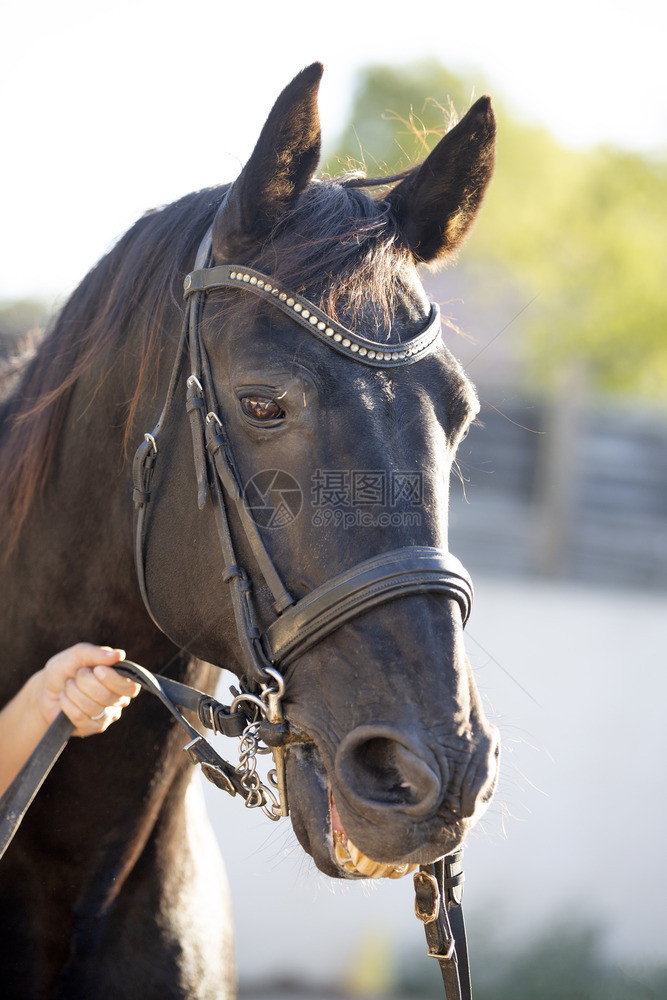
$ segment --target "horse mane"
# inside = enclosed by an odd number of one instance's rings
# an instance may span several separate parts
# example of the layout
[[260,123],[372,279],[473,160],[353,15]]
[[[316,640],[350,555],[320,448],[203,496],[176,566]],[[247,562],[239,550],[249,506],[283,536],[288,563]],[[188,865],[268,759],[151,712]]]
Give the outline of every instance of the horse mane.
[[[317,180],[304,191],[293,208],[278,220],[271,234],[251,260],[238,261],[271,276],[285,288],[310,298],[327,314],[352,326],[362,303],[372,302],[375,331],[366,329],[364,333],[372,339],[390,339],[391,323],[400,282],[400,264],[412,259],[388,205],[381,197],[373,198],[363,189],[386,187],[401,177],[368,178],[355,176]],[[253,319],[254,313],[271,309],[260,300],[232,290],[220,303],[220,309],[230,319]]]
[[[140,399],[156,385],[164,328],[174,325],[173,311],[182,312],[181,283],[201,238],[214,217],[227,188],[217,187],[191,194],[170,205],[145,214],[92,269],[71,296],[23,371],[17,390],[0,406],[0,425],[5,429],[0,444],[0,532],[8,555],[17,540],[32,503],[45,484],[73,390],[79,379],[104,358],[111,358],[131,334],[139,339],[139,367],[135,390],[126,407],[125,442],[127,446]],[[397,258],[405,257],[395,226],[383,202],[357,189],[390,184],[402,175],[390,178],[344,178],[342,182],[327,180],[313,182],[278,224],[252,261],[241,261],[268,273],[297,292],[312,284],[322,286],[321,308],[335,316],[340,298],[351,308],[370,294],[382,313],[389,316],[395,291]],[[232,291],[232,308],[248,310],[248,298]]]
[[21,382],[0,411],[4,432],[0,445],[0,527],[7,554],[16,542],[33,500],[44,485],[74,387],[80,378],[98,361],[120,347],[132,329],[140,337],[140,362],[135,394],[128,404],[126,425],[128,434],[138,405],[151,379],[157,379],[156,361],[161,345],[161,335],[170,309],[180,308],[175,286],[182,277],[183,261],[188,259],[222,198],[222,187],[187,196],[165,209],[149,212],[139,220],[97,264],[74,291],[26,367]]

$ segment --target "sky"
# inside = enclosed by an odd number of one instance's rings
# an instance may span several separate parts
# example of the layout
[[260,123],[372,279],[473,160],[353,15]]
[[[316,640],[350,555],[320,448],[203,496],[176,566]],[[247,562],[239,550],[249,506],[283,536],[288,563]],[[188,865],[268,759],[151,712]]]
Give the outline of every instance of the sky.
[[[449,69],[473,75],[477,95],[487,90],[523,120],[545,125],[565,144],[582,147],[606,143],[653,154],[667,152],[667,91],[664,65],[665,7],[656,0],[635,0],[634,4],[564,0],[549,6],[523,0],[484,0],[468,5],[426,0],[398,7],[257,0],[252,4],[205,0],[189,5],[173,0],[117,0],[105,7],[80,0],[26,0],[3,13],[4,52],[0,65],[3,135],[0,199],[0,300],[31,296],[57,299],[72,290],[90,267],[143,212],[195,189],[233,179],[249,155],[271,105],[284,85],[302,68],[317,59],[325,63],[320,105],[325,144],[332,145],[347,121],[358,70],[371,63],[385,62],[395,65],[435,57]],[[446,95],[415,94],[416,107],[429,95],[446,101]]]

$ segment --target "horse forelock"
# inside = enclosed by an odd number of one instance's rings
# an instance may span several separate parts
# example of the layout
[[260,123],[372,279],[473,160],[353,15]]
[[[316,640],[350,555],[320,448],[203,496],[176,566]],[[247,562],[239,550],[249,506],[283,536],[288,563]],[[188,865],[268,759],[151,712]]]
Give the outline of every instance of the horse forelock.
[[[400,276],[402,265],[413,261],[386,203],[367,194],[361,187],[382,183],[381,179],[368,181],[352,179],[342,184],[336,180],[319,180],[311,183],[288,212],[279,218],[270,236],[251,258],[233,262],[251,266],[267,274],[282,287],[311,298],[325,312],[335,319],[353,324],[363,305],[372,304],[375,328],[363,330],[367,337],[381,341],[389,339],[392,319],[401,287]],[[254,311],[266,307],[256,300],[251,303],[241,292],[230,309],[251,319]]]

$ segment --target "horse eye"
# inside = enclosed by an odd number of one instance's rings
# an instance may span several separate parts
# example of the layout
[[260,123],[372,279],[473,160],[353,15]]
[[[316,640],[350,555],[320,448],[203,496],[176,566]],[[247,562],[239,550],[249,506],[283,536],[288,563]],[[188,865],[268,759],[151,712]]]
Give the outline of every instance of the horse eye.
[[244,414],[252,419],[260,422],[277,420],[284,417],[285,413],[276,401],[272,398],[255,395],[241,397],[240,402]]

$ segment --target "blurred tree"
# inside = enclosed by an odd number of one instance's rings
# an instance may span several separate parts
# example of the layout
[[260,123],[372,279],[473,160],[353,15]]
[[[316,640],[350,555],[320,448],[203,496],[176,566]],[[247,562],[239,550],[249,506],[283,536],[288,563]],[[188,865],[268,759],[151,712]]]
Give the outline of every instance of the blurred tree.
[[[363,168],[369,174],[383,175],[395,172],[423,158],[447,129],[457,109],[467,107],[473,95],[473,85],[450,73],[434,60],[397,68],[380,65],[370,66],[361,73],[350,118],[351,123],[337,142],[337,148],[327,165],[328,172],[334,175],[342,170]],[[412,104],[417,98],[422,102],[416,107]]]
[[[526,374],[548,384],[555,382],[563,365],[579,361],[595,385],[616,392],[632,392],[663,400],[667,381],[667,164],[607,147],[578,152],[562,147],[547,131],[514,120],[494,96],[499,123],[497,168],[478,224],[464,256],[466,270],[478,278],[476,295],[490,296],[507,287],[519,289],[522,302],[536,299],[519,325],[521,356]],[[355,126],[344,133],[328,166],[332,174],[356,165],[349,157],[355,157],[369,173],[393,173],[422,158],[455,119],[453,108],[462,113],[476,96],[471,81],[454,77],[435,62],[400,67],[374,66],[362,72],[350,117]],[[422,95],[438,95],[415,108],[412,103]]]
[[0,303],[0,360],[11,356],[20,346],[21,342],[25,335],[33,331],[38,331],[44,326],[48,310],[44,303],[33,300],[19,300],[14,302]]

